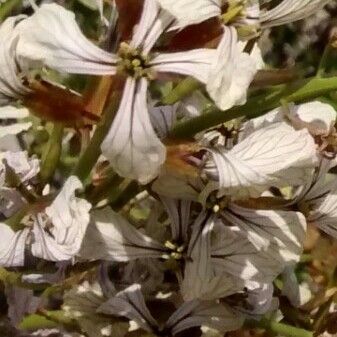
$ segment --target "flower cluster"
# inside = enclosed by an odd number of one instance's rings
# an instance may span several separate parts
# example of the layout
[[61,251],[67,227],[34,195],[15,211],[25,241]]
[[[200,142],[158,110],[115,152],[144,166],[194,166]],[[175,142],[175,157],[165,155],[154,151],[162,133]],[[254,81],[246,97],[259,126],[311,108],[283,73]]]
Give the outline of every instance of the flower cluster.
[[[282,320],[284,302],[295,311],[322,289],[298,280],[298,269],[311,231],[328,240],[337,239],[337,179],[331,172],[336,167],[337,142],[335,100],[336,78],[323,76],[331,44],[327,46],[317,76],[285,84],[289,79],[282,70],[270,69],[263,59],[259,44],[260,35],[268,29],[306,18],[324,7],[330,0],[123,0],[113,1],[79,1],[96,19],[94,26],[76,16],[74,11],[55,3],[34,4],[22,14],[7,17],[0,25],[0,215],[0,275],[8,305],[8,326],[11,336],[109,337],[140,336],[223,336],[228,332],[257,327],[284,333],[287,326],[267,323]],[[300,328],[290,327],[297,333],[310,333]]]

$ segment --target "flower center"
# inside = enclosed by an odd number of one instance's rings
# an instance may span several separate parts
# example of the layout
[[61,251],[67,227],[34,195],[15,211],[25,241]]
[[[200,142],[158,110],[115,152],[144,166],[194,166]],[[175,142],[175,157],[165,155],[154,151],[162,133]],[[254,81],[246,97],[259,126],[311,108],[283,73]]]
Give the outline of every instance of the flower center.
[[211,210],[214,213],[218,213],[228,207],[229,199],[229,198],[225,196],[218,198],[215,193],[212,193],[209,197],[206,204],[207,209]]
[[119,49],[118,53],[119,59],[117,67],[119,73],[125,74],[125,75],[133,77],[137,79],[144,77],[152,81],[153,77],[149,67],[149,57],[142,53],[137,49],[132,48],[128,43],[122,42]]
[[179,260],[183,259],[184,255],[185,247],[184,245],[179,245],[174,243],[170,241],[166,241],[164,245],[165,245],[166,249],[167,247],[171,252],[164,258],[176,260]]

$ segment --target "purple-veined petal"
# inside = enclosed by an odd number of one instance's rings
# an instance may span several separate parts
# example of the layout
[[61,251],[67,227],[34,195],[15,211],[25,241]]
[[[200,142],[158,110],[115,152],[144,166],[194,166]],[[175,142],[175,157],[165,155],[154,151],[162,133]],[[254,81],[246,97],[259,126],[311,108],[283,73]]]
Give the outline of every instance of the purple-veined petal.
[[40,7],[32,16],[27,19],[22,21],[18,26],[19,31],[18,54],[28,60],[41,62],[45,65],[53,69],[63,72],[72,73],[102,75],[113,75],[116,71],[117,56],[106,52],[95,45],[84,36],[77,24],[73,13],[56,4],[45,4]]
[[166,137],[172,128],[177,119],[177,104],[173,105],[165,106],[152,106],[152,103],[150,107],[149,106],[149,111],[152,124],[154,128],[158,134],[158,136],[162,139]]
[[234,313],[227,305],[223,305],[212,301],[202,301],[195,300],[186,302],[179,307],[171,316],[164,327],[171,330],[172,336],[191,327],[206,326],[215,329],[224,333],[224,332],[236,330],[242,326],[244,319],[243,315]]
[[243,284],[235,280],[228,275],[216,275],[212,266],[211,259],[211,235],[216,217],[215,215],[210,215],[206,213],[201,213],[198,217],[193,225],[193,228],[187,254],[188,258],[186,259],[183,279],[180,286],[183,297],[185,301],[189,301],[195,299],[212,300],[227,296],[244,287]]
[[24,255],[27,238],[29,233],[29,229],[26,229],[16,232],[13,231],[10,227],[3,223],[0,223],[1,244],[0,245],[0,266],[5,267],[9,267],[24,266]]
[[136,179],[142,183],[147,183],[156,177],[166,157],[166,151],[165,147],[160,141],[153,129],[148,112],[147,101],[147,92],[148,82],[144,79],[136,80],[132,78],[128,78],[126,83],[122,100],[118,111],[112,126],[101,147],[102,153],[109,161],[111,165],[119,175],[132,179]]
[[299,105],[289,104],[287,112],[283,107],[279,107],[262,116],[249,120],[245,125],[243,133],[243,138],[248,136],[249,134],[270,124],[280,122],[287,122],[296,129],[307,128],[310,133],[314,136],[319,135],[327,135],[332,129],[336,121],[336,111],[331,105],[317,101],[305,103]]
[[94,212],[92,216],[92,222],[90,223],[79,255],[81,258],[93,260],[98,259],[124,262],[142,258],[160,258],[167,252],[166,248],[149,237],[143,234],[133,226],[127,222],[124,218],[111,210],[107,209]]
[[[68,178],[59,194],[50,206],[46,208],[46,216],[43,216],[41,213],[37,214],[33,228],[34,239],[32,245],[32,251],[33,255],[47,260],[56,261],[65,261],[74,258],[81,248],[83,238],[90,219],[89,212],[91,206],[86,200],[76,197],[75,191],[82,188],[82,184],[77,177],[73,176]],[[48,221],[51,226],[47,231]]]
[[270,10],[261,13],[260,18],[261,23],[263,28],[273,27],[300,20],[313,14],[332,0],[283,0],[280,4]]
[[170,26],[174,19],[170,14],[165,11],[158,5],[157,1],[149,0],[145,0],[141,17],[140,22],[136,25],[132,39],[131,44],[132,48],[140,48],[144,54],[148,54],[162,33]]
[[174,73],[193,77],[202,83],[206,83],[209,75],[210,67],[212,61],[215,55],[216,51],[211,49],[196,49],[191,51],[172,53],[166,53],[160,54],[153,59],[150,63],[151,69],[158,72],[170,73]]
[[258,250],[264,250],[269,254],[271,259],[278,260],[280,264],[287,265],[297,263],[303,250],[303,245],[306,233],[306,221],[304,216],[300,212],[265,210],[258,210],[245,208],[234,204],[230,204],[228,210],[224,210],[221,214],[224,219],[230,223],[238,227],[245,232],[248,239]]
[[3,22],[0,27],[0,38],[1,42],[0,51],[0,106],[7,104],[13,100],[18,100],[21,96],[30,92],[28,88],[23,85],[19,76],[19,69],[16,62],[17,31],[15,29],[16,24],[21,20],[24,19],[24,16],[19,16],[15,17],[10,17]]
[[282,272],[284,268],[284,265],[280,264],[278,260],[269,258],[271,257],[267,250],[257,249],[246,237],[246,233],[241,230],[237,227],[228,227],[224,224],[217,222],[215,229],[215,233],[212,240],[212,245],[211,260],[217,274],[221,275],[225,273],[229,274],[241,281],[253,281],[265,283],[266,282],[272,282],[278,274]]
[[130,320],[134,321],[142,328],[147,331],[152,332],[152,326],[156,327],[157,323],[149,311],[145,303],[145,301],[141,291],[141,287],[139,284],[135,284],[122,291],[115,296],[111,298],[106,302],[101,305],[97,310],[97,312],[112,315],[126,317]]
[[170,223],[172,236],[172,240],[175,242],[187,242],[188,229],[190,218],[190,210],[191,202],[183,200],[173,199],[161,196],[160,198],[165,207],[170,219]]
[[[275,123],[253,133],[235,146],[229,151],[224,148],[213,149],[209,149],[213,155],[213,164],[207,163],[205,169],[210,178],[217,181],[221,192],[225,194],[230,194],[241,198],[245,196],[256,197],[272,186],[282,186],[287,185],[298,186],[307,182],[307,175],[315,166],[317,161],[316,148],[314,141],[306,129],[296,131],[290,126],[284,123]],[[211,169],[212,165],[216,166],[218,170]]]

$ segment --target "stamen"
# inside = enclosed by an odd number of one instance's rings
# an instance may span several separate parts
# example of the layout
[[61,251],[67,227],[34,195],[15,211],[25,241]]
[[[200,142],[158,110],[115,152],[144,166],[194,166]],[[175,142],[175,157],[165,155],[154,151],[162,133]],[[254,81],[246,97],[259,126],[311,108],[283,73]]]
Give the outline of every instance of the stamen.
[[186,247],[183,245],[178,246],[178,245],[170,241],[166,241],[164,245],[165,245],[165,247],[172,251],[171,253],[163,255],[162,257],[165,259],[181,260],[184,257],[183,252],[184,252]]
[[120,73],[126,74],[127,76],[131,76],[135,78],[139,78],[144,77],[149,80],[153,80],[154,78],[153,74],[150,70],[148,65],[149,63],[149,57],[145,55],[140,51],[131,47],[126,42],[122,42],[119,49],[118,54],[120,58],[117,67],[117,71]]

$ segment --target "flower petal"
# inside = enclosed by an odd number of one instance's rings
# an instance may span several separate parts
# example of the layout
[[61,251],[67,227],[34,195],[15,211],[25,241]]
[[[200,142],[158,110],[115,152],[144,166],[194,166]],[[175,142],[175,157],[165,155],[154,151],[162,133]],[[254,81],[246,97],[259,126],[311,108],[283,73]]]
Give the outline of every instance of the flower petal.
[[186,302],[176,310],[166,323],[165,328],[171,330],[172,335],[175,335],[180,332],[193,327],[206,326],[215,329],[224,333],[224,332],[236,330],[242,326],[244,319],[243,315],[234,313],[228,306],[211,301],[206,301],[202,302],[195,300],[193,301]]
[[300,20],[313,14],[327,4],[331,0],[283,0],[279,5],[268,11],[261,13],[260,18],[261,23],[264,28],[272,27],[281,25],[295,21]]
[[258,249],[246,238],[246,233],[242,231],[237,227],[228,227],[221,223],[217,223],[212,243],[211,261],[217,273],[221,275],[226,272],[244,283],[254,281],[262,283],[273,282],[276,276],[283,271],[284,265],[280,264],[278,260],[270,258],[270,254],[266,250]]
[[186,259],[184,273],[184,277],[180,286],[181,292],[185,301],[189,301],[194,299],[213,300],[227,296],[244,287],[238,282],[235,283],[233,278],[228,275],[224,275],[216,276],[211,264],[211,235],[215,220],[215,215],[210,216],[205,213],[201,213],[195,221],[187,253],[188,258]]
[[142,79],[138,81],[132,78],[128,78],[125,87],[122,101],[112,126],[101,147],[102,153],[109,161],[112,166],[119,175],[129,178],[138,180],[144,184],[149,182],[157,176],[161,166],[165,160],[166,156],[166,151],[165,147],[160,141],[153,129],[150,119],[147,106],[147,88],[148,84],[146,80]]
[[289,105],[289,111],[287,111],[282,107],[277,108],[260,117],[249,120],[245,125],[243,137],[247,137],[252,132],[273,123],[282,122],[288,122],[296,129],[307,128],[310,133],[314,136],[319,135],[327,135],[332,129],[336,121],[336,112],[331,105],[317,101],[314,101],[298,105],[292,104]]
[[92,217],[93,221],[89,226],[82,247],[80,254],[81,258],[93,260],[98,259],[118,261],[124,262],[142,258],[161,258],[166,252],[165,247],[143,234],[130,224],[121,216],[109,209],[105,209],[93,213]]
[[24,266],[24,260],[25,246],[29,232],[27,229],[18,232],[14,232],[10,227],[3,223],[0,223],[1,242],[0,247],[0,266],[5,267],[9,267]]
[[[306,182],[306,174],[308,169],[314,168],[317,160],[316,149],[313,138],[309,134],[307,130],[294,131],[294,129],[284,123],[275,123],[253,133],[235,146],[229,152],[225,148],[209,149],[213,154],[214,163],[208,162],[204,170],[212,180],[218,181],[221,193],[233,195],[241,198],[245,196],[257,197],[264,191],[272,186],[280,186],[289,185],[293,186],[300,185]],[[212,165],[217,166],[216,171]]]
[[202,83],[206,83],[209,75],[210,66],[216,52],[215,50],[209,49],[195,49],[195,50],[173,53],[164,53],[160,54],[153,59],[150,63],[151,67],[154,71],[168,73],[174,73],[193,77]]
[[236,29],[233,27],[229,27],[224,26],[224,35],[217,49],[216,56],[214,57],[207,81],[206,86],[208,92],[219,108],[223,110],[227,110],[235,105],[241,105],[246,102],[247,90],[257,71],[257,65],[254,57],[242,51],[242,45],[239,44]]
[[22,83],[19,77],[19,70],[16,61],[17,31],[14,29],[17,23],[25,17],[23,16],[19,16],[15,17],[10,17],[3,22],[0,27],[0,40],[2,41],[0,49],[0,106],[7,104],[13,100],[18,100],[21,96],[30,92]]
[[136,27],[132,38],[131,45],[133,48],[137,48],[141,47],[143,53],[146,54],[150,51],[162,33],[173,23],[174,19],[168,12],[162,10],[157,1],[149,0],[145,0],[144,3],[141,19]]
[[190,218],[190,210],[191,202],[189,201],[173,199],[160,196],[160,198],[165,207],[170,219],[170,223],[172,235],[172,240],[175,242],[187,242],[188,229]]
[[106,52],[95,45],[86,38],[80,30],[75,20],[75,15],[71,12],[56,4],[44,4],[31,17],[21,22],[18,26],[20,36],[17,47],[19,55],[31,61],[39,61],[53,69],[63,72],[72,73],[104,75],[113,75],[116,71],[117,56]]
[[264,210],[258,210],[245,208],[234,204],[230,204],[229,208],[221,213],[222,217],[230,223],[239,227],[245,232],[248,239],[258,250],[266,250],[270,255],[271,259],[275,259],[284,264],[283,265],[297,263],[303,250],[303,245],[306,233],[306,220],[300,212]]
[[217,1],[207,0],[176,0],[173,5],[171,0],[157,0],[160,5],[167,11],[176,18],[175,28],[183,28],[187,26],[199,23],[213,17],[221,15],[220,7]]
[[[61,191],[54,201],[51,206],[47,207],[45,212],[49,219],[44,219],[41,214],[38,214],[33,228],[35,239],[32,245],[32,252],[34,256],[53,261],[63,261],[71,259],[79,252],[86,230],[90,218],[89,213],[91,206],[87,201],[76,197],[75,191],[82,188],[82,184],[77,177],[71,176],[65,183]],[[49,220],[53,226],[47,230],[44,228]]]
[[139,326],[145,330],[150,332],[152,331],[151,326],[156,327],[157,323],[151,314],[146,306],[144,298],[141,291],[141,287],[139,284],[135,284],[122,291],[101,305],[97,310],[97,312],[106,314],[119,316],[126,317],[130,320],[135,321]]

